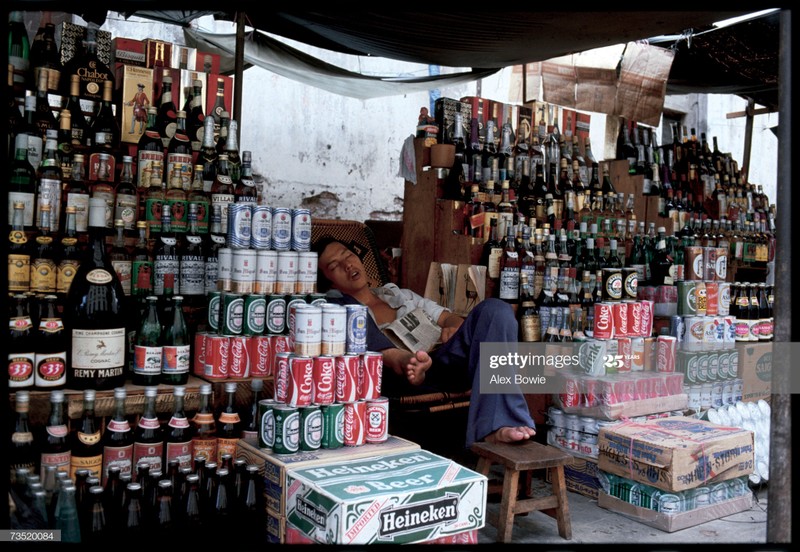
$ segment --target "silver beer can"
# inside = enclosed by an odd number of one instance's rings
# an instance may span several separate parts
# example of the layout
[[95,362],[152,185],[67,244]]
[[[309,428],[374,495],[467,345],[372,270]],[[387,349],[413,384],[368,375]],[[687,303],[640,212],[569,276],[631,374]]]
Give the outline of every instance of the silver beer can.
[[290,209],[286,208],[274,207],[272,214],[272,248],[277,251],[290,251],[292,226],[291,213]]
[[250,247],[257,250],[269,250],[272,246],[272,208],[265,205],[257,205],[252,207],[251,228],[251,236]]
[[291,211],[291,237],[290,248],[295,251],[301,252],[310,250],[311,240],[311,218],[310,209],[306,208],[293,208]]
[[241,202],[228,205],[228,223],[227,246],[233,249],[245,249],[250,247],[252,223],[252,215],[251,206],[249,203]]

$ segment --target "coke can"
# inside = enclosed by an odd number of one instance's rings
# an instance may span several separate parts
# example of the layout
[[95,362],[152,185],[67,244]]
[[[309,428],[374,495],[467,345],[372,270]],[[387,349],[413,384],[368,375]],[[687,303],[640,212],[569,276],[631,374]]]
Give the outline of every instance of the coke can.
[[292,224],[290,211],[288,208],[274,207],[272,215],[272,248],[277,251],[286,251],[290,249]]
[[380,443],[385,442],[388,438],[389,399],[385,397],[378,397],[366,401],[366,420],[365,441],[368,443]]
[[299,252],[310,251],[312,222],[309,208],[293,208],[291,211],[291,222],[292,226],[291,233],[291,241],[290,246],[292,250]]
[[272,250],[257,250],[256,269],[256,278],[254,286],[255,293],[266,294],[271,294],[275,292],[277,280],[277,252]]
[[269,250],[272,245],[272,211],[271,207],[264,205],[256,205],[252,207],[251,226],[251,236],[250,247],[257,250]]
[[295,293],[302,294],[307,294],[314,293],[316,290],[318,263],[318,253],[309,251],[303,251],[298,253],[298,262],[297,277],[295,289]]
[[298,253],[294,251],[278,251],[278,262],[277,267],[278,271],[276,287],[276,292],[285,295],[289,295],[295,292],[298,270]]
[[363,373],[363,380],[360,387],[360,398],[368,400],[376,399],[381,396],[382,375],[383,365],[383,354],[379,352],[372,352],[368,351],[362,355]]
[[259,335],[263,334],[266,326],[265,322],[266,318],[266,299],[263,295],[257,294],[250,294],[245,296],[244,301],[244,322],[243,331],[244,335],[251,336]]
[[252,217],[251,204],[244,202],[229,204],[227,209],[228,221],[227,246],[233,249],[245,249],[250,248],[252,223]]
[[299,450],[300,438],[300,415],[299,410],[295,407],[283,404],[275,404],[273,408],[273,412],[275,423],[275,434],[272,449],[275,454],[291,454],[295,453]]
[[344,444],[344,403],[332,403],[334,404],[322,405],[320,407],[323,417],[323,427],[321,447],[325,449],[334,449],[341,448]]
[[323,420],[322,413],[319,406],[313,404],[300,408],[300,441],[299,448],[303,451],[311,451],[318,450],[321,446],[323,427]]
[[204,377],[211,379],[224,379],[228,377],[229,352],[230,343],[228,337],[224,336],[209,334],[205,340],[205,360]]
[[227,293],[222,293],[220,306],[221,310],[220,327],[220,333],[224,335],[239,335],[243,332],[244,298],[240,293]]
[[601,405],[600,404],[601,387],[599,378],[593,377],[585,377],[581,379],[581,390],[582,390],[580,402],[581,406],[589,408]]
[[718,282],[714,281],[705,281],[706,297],[706,316],[715,316],[719,314],[718,308],[719,302],[719,291]]
[[217,289],[220,291],[232,291],[232,279],[233,249],[226,247],[224,248],[220,248],[217,252]]
[[278,294],[272,294],[267,297],[265,324],[265,329],[268,334],[282,334],[286,329],[286,299],[284,295]]
[[650,337],[653,331],[654,317],[654,302],[651,300],[640,300],[641,308],[641,337]]
[[264,335],[251,336],[248,341],[250,364],[250,376],[256,378],[263,378],[272,375],[270,358],[272,354],[271,340],[270,336]]
[[262,449],[270,449],[273,447],[275,438],[275,419],[273,409],[277,403],[272,399],[263,399],[258,401],[258,446]]
[[235,378],[245,378],[250,376],[249,342],[250,338],[246,336],[229,336],[229,353],[230,357],[228,371],[228,377]]
[[656,370],[659,372],[675,372],[675,365],[677,346],[677,339],[672,336],[659,335],[657,339],[657,357]]
[[321,354],[334,356],[346,354],[346,343],[347,313],[345,307],[331,303],[326,303],[321,306],[322,325],[321,326]]
[[321,355],[321,339],[322,309],[319,307],[315,307],[302,303],[293,308],[294,316],[293,336],[294,352],[299,355],[312,357]]
[[610,339],[614,337],[614,322],[613,303],[594,303],[594,333],[592,337],[602,339]]
[[621,361],[618,365],[617,370],[619,372],[630,372],[631,370],[632,343],[630,337],[621,337],[616,339],[617,343],[617,355]]
[[628,309],[628,317],[629,335],[633,337],[642,337],[642,304],[638,301],[624,301],[623,304],[626,304]]
[[253,293],[255,285],[257,264],[256,250],[246,249],[234,249],[232,257],[231,284],[231,291],[244,294]]
[[581,380],[578,375],[565,374],[561,377],[563,389],[559,395],[562,408],[570,408],[579,407],[581,404]]
[[359,356],[354,354],[347,354],[335,357],[335,375],[336,379],[335,390],[335,400],[338,402],[352,402],[358,399],[358,375],[360,360]]
[[346,354],[361,354],[366,352],[366,344],[368,309],[363,305],[349,305],[345,305],[346,311]]
[[211,331],[219,333],[220,312],[221,298],[221,291],[211,291],[208,294],[207,323]]
[[635,382],[626,375],[613,381],[615,389],[615,394],[619,402],[626,402],[633,401],[635,396]]
[[344,435],[343,444],[346,446],[360,446],[365,444],[366,432],[366,401],[361,400],[344,403]]
[[288,364],[289,366],[287,386],[287,396],[286,403],[292,406],[300,407],[312,404],[313,382],[313,358],[290,355]]
[[619,302],[615,303],[612,303],[613,321],[613,337],[627,337],[631,335],[630,321],[628,315],[628,307],[626,303]]
[[635,400],[641,400],[653,398],[655,395],[654,378],[651,376],[637,378],[635,381]]
[[193,352],[193,374],[199,376],[205,376],[205,340],[208,333],[199,331],[195,333]]
[[617,391],[615,381],[609,377],[605,377],[600,380],[601,390],[601,402],[603,406],[611,406],[620,402],[617,396]]
[[274,400],[278,403],[286,403],[288,398],[288,389],[290,377],[290,358],[293,353],[285,352],[278,352],[275,354],[274,371]]
[[330,404],[334,402],[335,398],[335,359],[331,356],[316,356],[313,361],[313,403],[321,405]]
[[667,395],[671,396],[683,394],[684,390],[683,387],[683,383],[684,379],[682,374],[678,373],[666,373],[664,375],[666,386]]

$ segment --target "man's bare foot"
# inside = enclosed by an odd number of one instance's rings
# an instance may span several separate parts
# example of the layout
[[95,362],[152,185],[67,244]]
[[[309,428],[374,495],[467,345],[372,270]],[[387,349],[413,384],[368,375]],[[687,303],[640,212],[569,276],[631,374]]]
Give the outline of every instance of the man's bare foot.
[[420,385],[424,382],[427,370],[429,369],[432,364],[432,360],[426,351],[418,351],[411,356],[405,368],[407,380],[413,385]]
[[485,437],[484,441],[494,444],[497,443],[511,443],[518,442],[532,438],[536,433],[535,429],[525,426],[521,426],[517,427],[502,427]]

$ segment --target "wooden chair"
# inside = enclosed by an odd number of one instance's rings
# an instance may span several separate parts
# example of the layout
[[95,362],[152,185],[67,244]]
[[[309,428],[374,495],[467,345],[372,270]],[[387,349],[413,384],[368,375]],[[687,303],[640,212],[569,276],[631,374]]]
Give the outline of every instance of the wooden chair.
[[[559,536],[570,541],[572,537],[571,523],[567,498],[563,465],[572,463],[573,456],[556,448],[533,441],[527,441],[523,443],[494,443],[481,442],[473,444],[471,449],[478,457],[477,472],[489,477],[492,464],[501,464],[504,468],[502,483],[492,482],[490,477],[489,493],[502,491],[498,518],[494,523],[497,528],[497,542],[510,543],[515,516],[538,510],[556,519]],[[526,495],[530,496],[530,470],[549,470],[552,483],[552,494],[542,497],[518,498],[520,473],[526,475],[524,484]]]

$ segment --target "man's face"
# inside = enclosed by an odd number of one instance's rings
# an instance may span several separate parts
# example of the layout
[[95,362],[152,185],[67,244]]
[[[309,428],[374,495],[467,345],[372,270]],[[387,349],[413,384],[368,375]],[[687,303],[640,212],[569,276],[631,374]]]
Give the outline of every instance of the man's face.
[[323,274],[331,283],[333,288],[337,289],[343,293],[352,294],[368,285],[363,265],[357,255],[340,243],[334,241],[323,250],[319,258],[319,267]]

